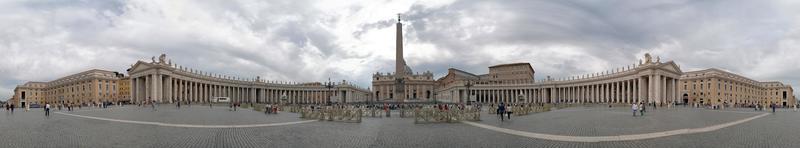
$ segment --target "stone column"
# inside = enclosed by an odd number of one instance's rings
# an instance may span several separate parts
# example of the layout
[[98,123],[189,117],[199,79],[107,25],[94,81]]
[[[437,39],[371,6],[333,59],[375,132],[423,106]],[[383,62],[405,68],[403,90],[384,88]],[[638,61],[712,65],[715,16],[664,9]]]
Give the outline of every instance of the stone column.
[[663,102],[664,98],[662,94],[663,94],[663,81],[661,75],[655,75],[656,84],[653,86],[657,87],[655,88],[656,92],[656,102],[657,104]]
[[181,97],[181,101],[184,101],[185,104],[187,102],[189,97],[188,98],[188,94],[189,96],[188,91],[189,93],[188,88],[188,82],[185,80],[181,80],[180,84],[181,90],[180,89],[181,93],[180,91]]
[[194,82],[189,80],[187,80],[186,83],[186,101],[189,102],[193,102],[195,97],[194,90],[195,92],[194,86]]
[[593,103],[599,103],[601,99],[600,98],[601,94],[600,96],[600,84],[593,84],[593,92],[594,90],[593,95],[594,95],[593,99]]
[[164,99],[165,95],[164,90],[165,83],[163,81],[165,76],[162,74],[158,74],[157,77],[157,81],[156,83],[157,87],[156,92],[157,90],[157,97],[159,102],[165,102]]
[[617,103],[625,103],[625,99],[626,99],[624,95],[625,94],[624,91],[625,90],[624,87],[624,81],[619,81],[617,82],[616,82],[618,86],[618,94],[619,98]]
[[209,83],[207,81],[203,81],[202,85],[201,85],[202,87],[203,95],[200,101],[201,103],[205,103],[209,101],[210,93]]
[[598,101],[597,96],[598,98],[597,91],[597,86],[596,84],[592,84],[591,86],[590,84],[591,94],[591,102],[593,103],[597,103],[597,99]]
[[183,89],[182,98],[183,98],[182,100],[187,102],[183,102],[185,103],[191,101],[189,100],[191,96],[190,91],[190,82],[185,80],[182,80],[182,91]]
[[191,98],[192,100],[192,102],[198,102],[200,98],[200,90],[199,83],[195,80],[196,81],[192,81],[192,91],[193,97]]
[[576,101],[576,97],[577,87],[573,86],[571,87],[570,88],[570,94],[569,92],[570,98],[569,96],[570,100],[570,103],[575,103]]
[[624,90],[625,92],[624,85],[624,80],[622,81],[618,81],[615,83],[619,86],[617,86],[618,91],[617,95],[619,98],[617,103],[625,103],[625,99],[626,99],[624,95],[625,94]]
[[140,90],[138,89],[139,85],[137,84],[138,82],[138,78],[131,77],[130,81],[131,87],[131,92],[132,90],[131,97],[131,101],[134,103],[138,103],[138,97],[139,97],[138,93],[140,93]]
[[654,101],[654,91],[653,93],[654,87],[653,88],[654,80],[654,75],[648,75],[647,86],[647,90],[645,90],[647,94],[647,102],[645,103],[650,103]]
[[197,91],[198,93],[198,97],[196,101],[199,103],[200,103],[204,102],[205,98],[205,85],[203,81],[202,80],[198,80],[197,87],[198,91]]
[[600,83],[600,94],[601,92],[600,100],[601,98],[600,102],[605,103],[607,103],[607,85],[606,83],[602,83],[601,85]]
[[560,87],[561,94],[560,99],[560,103],[567,103],[568,101],[568,95],[569,97],[568,92],[569,94],[568,89],[568,87],[562,87],[561,89]]
[[185,80],[182,80],[182,91],[183,89],[182,97],[183,99],[181,100],[185,101],[187,101],[183,103],[189,102],[191,97],[190,90],[190,82]]
[[180,79],[174,79],[175,83],[174,86],[175,84],[175,92],[174,90],[175,101],[181,101],[182,97],[182,92],[181,94],[182,90],[181,81]]
[[664,103],[668,103],[670,100],[670,94],[669,96],[670,91],[669,87],[670,87],[669,81],[667,77],[662,75],[663,80],[661,81],[665,84],[661,85],[664,86],[663,91],[664,89],[662,96],[664,97],[663,101]]
[[629,94],[630,94],[630,84],[629,80],[625,80],[620,83],[622,83],[623,91],[622,96],[623,94],[623,103],[628,104],[631,102]]
[[677,79],[673,79],[673,99],[674,101],[672,102],[675,102],[680,99],[679,96],[680,96],[679,93],[679,80]]
[[642,91],[644,82],[644,79],[640,76],[639,76],[636,83],[637,87],[636,88],[637,98],[636,100],[638,104],[644,100],[644,92]]
[[569,88],[571,88],[571,92],[570,94],[571,96],[570,99],[571,97],[570,102],[573,103],[577,103],[578,95],[577,97],[578,93],[578,88],[577,86],[573,86]]
[[600,84],[602,85],[600,86],[602,90],[601,90],[603,94],[601,95],[603,95],[602,98],[603,98],[602,102],[604,103],[608,103],[608,83],[602,83],[604,84]]
[[633,80],[634,82],[634,86],[633,84],[634,90],[633,94],[632,94],[634,97],[634,103],[639,103],[641,100],[641,94],[640,89],[641,78],[638,78]]
[[150,101],[152,95],[150,94],[152,93],[150,85],[151,85],[151,82],[150,75],[146,75],[144,76],[145,80],[144,87],[144,91],[143,91],[145,94],[144,100],[146,101]]
[[170,75],[168,78],[167,76],[167,90],[168,90],[166,95],[166,99],[167,99],[169,103],[173,103],[174,99],[173,95],[174,93],[173,83],[173,79]]

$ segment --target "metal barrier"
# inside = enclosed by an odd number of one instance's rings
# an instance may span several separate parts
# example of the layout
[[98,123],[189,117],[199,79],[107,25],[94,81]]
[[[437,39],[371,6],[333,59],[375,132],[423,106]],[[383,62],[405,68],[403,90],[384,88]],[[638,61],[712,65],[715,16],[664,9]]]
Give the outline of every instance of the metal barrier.
[[427,123],[452,123],[462,121],[480,121],[480,113],[477,109],[451,110],[440,110],[432,108],[424,108],[420,109],[414,109],[414,124]]
[[524,105],[522,106],[516,106],[512,108],[513,112],[514,115],[518,116],[529,115],[530,113],[534,113],[545,112],[550,110],[550,107],[531,105]]
[[384,117],[380,114],[383,112],[386,112],[382,109],[372,108],[362,108],[361,111],[365,113],[361,116],[364,117],[368,117],[381,118]]
[[[542,105],[531,104],[527,105],[514,105],[511,109],[513,115],[519,116],[528,115],[532,113],[536,113],[550,111],[553,107],[550,105]],[[487,111],[488,114],[497,114],[497,106],[490,106],[488,110]],[[566,107],[566,105],[558,105],[561,106]]]
[[310,119],[317,119],[321,121],[330,121],[349,122],[360,123],[362,120],[363,110],[354,108],[335,108],[315,109],[305,108],[300,110],[301,118]]
[[413,109],[400,109],[398,110],[400,114],[401,119],[402,118],[408,118],[415,117],[416,113],[415,115],[415,110]]

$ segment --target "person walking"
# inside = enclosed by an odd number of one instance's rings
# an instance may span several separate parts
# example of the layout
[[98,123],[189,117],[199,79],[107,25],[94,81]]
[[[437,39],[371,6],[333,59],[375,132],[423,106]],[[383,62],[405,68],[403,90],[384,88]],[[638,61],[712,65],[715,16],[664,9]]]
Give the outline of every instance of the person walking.
[[513,107],[513,105],[509,104],[506,112],[507,116],[507,117],[510,121],[510,118],[513,112],[514,112]]
[[772,107],[772,112],[775,113],[776,106],[777,105],[773,103],[771,104],[770,105],[771,109]]
[[635,103],[633,103],[631,108],[633,113],[633,117],[636,117],[637,108],[638,108],[637,104]]
[[653,108],[654,110],[657,109],[657,103],[654,102],[653,104]]
[[639,110],[640,114],[640,116],[644,116],[645,108],[646,105],[642,103],[643,104],[639,104],[639,108],[636,108]]
[[45,108],[45,116],[48,116],[49,118],[50,110],[51,107],[49,103],[46,103]]
[[[155,101],[153,100],[149,103],[151,103],[151,107],[153,111],[156,111],[155,105]],[[149,100],[149,97],[148,98]]]
[[503,114],[505,113],[506,107],[505,109],[505,105],[502,101],[498,106],[498,110],[497,114],[498,114],[502,122],[503,120],[504,122]]
[[270,114],[271,112],[271,108],[270,110],[271,106],[270,104],[266,104],[265,107],[265,114]]

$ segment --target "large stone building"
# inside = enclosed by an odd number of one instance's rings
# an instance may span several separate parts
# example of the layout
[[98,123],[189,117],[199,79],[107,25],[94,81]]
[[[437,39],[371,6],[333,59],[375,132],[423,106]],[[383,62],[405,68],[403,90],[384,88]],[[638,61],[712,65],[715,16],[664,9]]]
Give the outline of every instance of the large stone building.
[[798,102],[793,94],[792,86],[783,84],[779,82],[762,82],[754,80],[735,74],[718,69],[712,68],[698,71],[687,72],[680,78],[680,90],[683,101],[693,105],[724,105],[743,106],[760,105],[764,106],[772,104],[776,104],[780,106],[793,106]]
[[165,103],[172,103],[177,101],[205,103],[217,98],[228,98],[234,102],[251,103],[295,103],[299,104],[314,103],[350,103],[365,102],[371,97],[369,90],[360,88],[345,81],[327,84],[317,83],[282,83],[262,80],[258,77],[250,79],[244,79],[208,73],[179,66],[166,61],[166,56],[162,54],[158,61],[153,57],[151,62],[137,61],[128,71],[131,81],[131,94],[134,101],[138,103],[153,101]]
[[489,74],[479,76],[458,70],[451,70],[445,78],[439,79],[436,99],[445,102],[453,102],[460,103],[472,101],[483,103],[496,103],[500,102],[515,103],[629,103],[642,102],[658,104],[676,102],[678,94],[677,87],[678,79],[683,73],[673,61],[663,62],[658,59],[654,60],[646,53],[644,62],[634,65],[611,70],[607,72],[589,74],[561,79],[547,79],[533,82],[534,71],[530,64],[524,63],[509,64],[494,66],[498,70],[490,70]]
[[402,24],[399,18],[396,27],[396,50],[395,73],[390,73],[384,74],[379,72],[373,75],[372,82],[372,94],[376,101],[385,102],[426,102],[431,101],[434,95],[435,82],[432,73],[428,71],[421,74],[413,72],[411,69],[406,63],[403,56]]
[[46,103],[61,104],[85,104],[105,102],[111,102],[126,101],[125,95],[120,93],[120,81],[124,76],[124,74],[105,70],[93,69],[86,71],[71,75],[48,82],[28,82],[15,88],[13,98],[8,101],[19,107],[28,107],[32,104],[43,105]]
[[483,84],[511,84],[526,83],[530,83],[534,82],[534,75],[535,71],[529,63],[513,63],[511,64],[505,64],[497,65],[489,67],[489,74],[483,75],[480,76],[481,80],[485,80],[479,83]]
[[131,101],[131,82],[130,77],[126,76],[123,76],[118,82],[118,94],[117,98],[120,98],[117,100],[123,102],[127,102]]

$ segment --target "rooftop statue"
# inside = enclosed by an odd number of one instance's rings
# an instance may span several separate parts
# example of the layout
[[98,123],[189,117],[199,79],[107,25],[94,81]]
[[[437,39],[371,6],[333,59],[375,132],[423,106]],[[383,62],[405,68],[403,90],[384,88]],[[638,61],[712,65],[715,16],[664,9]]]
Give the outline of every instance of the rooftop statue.
[[161,54],[159,57],[159,63],[164,64],[166,64],[166,60],[165,62],[166,58],[166,55],[165,54]]

